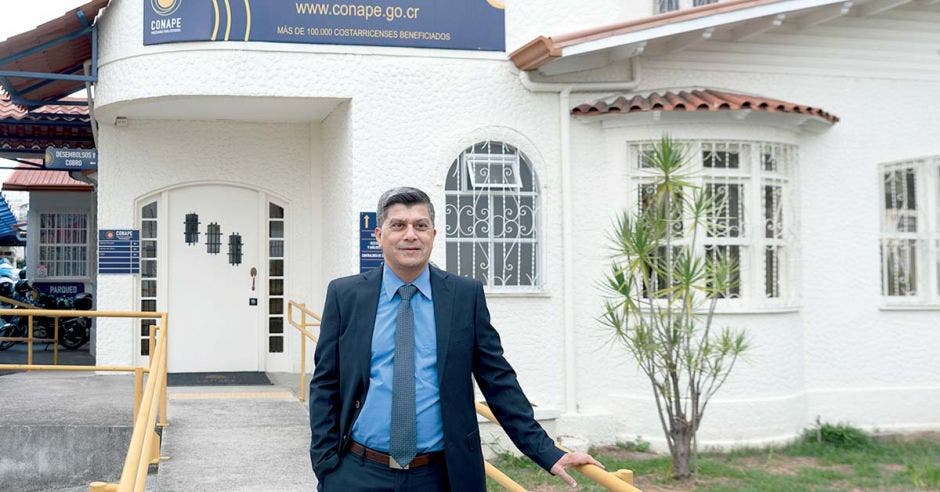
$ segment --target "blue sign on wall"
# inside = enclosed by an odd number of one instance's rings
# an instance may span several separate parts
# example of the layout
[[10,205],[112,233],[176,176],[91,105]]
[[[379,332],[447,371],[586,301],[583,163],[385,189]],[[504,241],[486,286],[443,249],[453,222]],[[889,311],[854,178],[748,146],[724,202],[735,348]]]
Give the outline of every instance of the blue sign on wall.
[[365,45],[500,51],[505,51],[504,9],[502,0],[340,0],[318,1],[274,0],[144,0],[144,45],[190,41],[257,41],[322,44]]
[[76,295],[84,292],[85,288],[84,283],[78,282],[57,282],[53,283],[45,282],[36,282],[33,285],[39,292],[59,297],[67,297],[72,298]]
[[375,238],[374,231],[376,227],[376,212],[360,212],[359,224],[360,248],[360,273],[379,267],[383,261],[382,250]]
[[57,170],[97,170],[97,153],[96,149],[73,149],[48,147],[45,153],[44,162],[46,168]]
[[140,274],[140,241],[139,230],[125,229],[103,229],[99,231],[98,244],[98,274]]

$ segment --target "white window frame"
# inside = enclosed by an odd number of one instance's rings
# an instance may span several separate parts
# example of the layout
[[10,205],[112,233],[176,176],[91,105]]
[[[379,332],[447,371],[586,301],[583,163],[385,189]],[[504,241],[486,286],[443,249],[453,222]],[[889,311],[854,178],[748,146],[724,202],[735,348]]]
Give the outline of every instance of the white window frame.
[[[135,304],[143,311],[143,302],[152,301],[155,305],[155,311],[160,311],[161,291],[162,280],[160,273],[161,263],[165,263],[165,255],[161,255],[161,243],[165,242],[161,236],[160,224],[163,219],[162,215],[165,211],[161,209],[162,196],[158,195],[139,202],[136,207],[137,225],[140,232],[140,273],[135,276],[137,280],[136,284],[138,298]],[[151,323],[158,324],[154,319],[141,319],[136,322],[139,346],[137,346],[135,356],[143,360],[149,360],[149,350],[147,355],[142,354],[143,346],[149,343],[149,337],[143,333],[143,326]],[[155,289],[153,296],[146,296],[143,289],[143,282],[154,281]],[[145,222],[154,224],[155,235],[151,237],[144,237],[143,226]],[[144,277],[144,263],[154,263],[155,273],[154,277]],[[144,257],[145,243],[152,243],[156,251],[154,257]],[[153,204],[157,212],[155,217],[143,217],[143,209]]]
[[[881,282],[879,289],[884,307],[925,307],[936,308],[940,307],[940,155],[883,163],[878,166],[879,217],[880,228],[879,241],[879,267]],[[917,232],[896,232],[888,231],[886,220],[885,186],[884,179],[885,173],[911,167],[915,173],[915,189]],[[917,247],[915,254],[915,295],[892,296],[886,295],[886,285],[888,272],[881,248],[887,240],[914,240]]]
[[[522,189],[522,184],[520,174],[520,155],[517,148],[516,154],[475,154],[469,155],[464,152],[461,156],[469,173],[470,187],[475,188],[508,189]],[[508,166],[511,170],[511,174],[514,179],[511,183],[487,182],[481,183],[477,181],[477,166],[486,166],[487,173],[491,175],[495,165],[499,168]]]
[[[487,195],[490,199],[490,210],[492,210],[492,197],[507,194],[519,197],[532,197],[534,234],[532,238],[517,238],[518,244],[534,244],[533,265],[534,280],[532,285],[496,285],[491,270],[484,284],[484,292],[495,294],[521,295],[542,294],[544,287],[544,275],[541,209],[541,191],[538,175],[531,160],[526,156],[518,146],[504,140],[480,140],[463,150],[448,169],[448,177],[457,165],[457,171],[466,170],[469,177],[458,179],[460,190],[447,189],[446,178],[444,187],[445,197],[445,244],[472,242],[486,244],[491,258],[493,254],[493,245],[497,243],[511,243],[513,239],[494,238],[480,239],[473,237],[449,237],[448,232],[448,219],[452,212],[447,202],[449,198],[459,196],[464,197],[478,194]],[[507,147],[515,150],[514,154],[502,154],[513,158],[500,158],[502,164],[510,166],[515,178],[513,183],[476,183],[472,175],[476,159],[467,159],[467,152],[480,145],[498,145]],[[532,191],[522,191],[522,178],[520,174],[523,160],[531,173]],[[492,231],[494,218],[492,212],[488,218],[487,230]],[[489,164],[493,162],[492,156],[478,160]],[[447,249],[445,245],[445,264],[449,263],[447,256]],[[476,156],[491,156],[495,154],[476,154]]]
[[[686,147],[692,184],[701,187],[708,183],[743,185],[743,221],[744,233],[742,237],[706,237],[704,231],[699,231],[695,255],[705,255],[705,245],[740,246],[740,293],[738,297],[720,298],[716,309],[728,312],[743,311],[794,310],[798,302],[798,290],[795,284],[797,249],[797,213],[795,209],[796,175],[799,159],[797,146],[787,142],[707,139],[677,139],[676,143]],[[627,141],[628,185],[628,205],[633,212],[637,210],[640,185],[656,180],[654,174],[640,166],[642,153],[657,142],[650,140]],[[765,238],[765,227],[763,189],[764,185],[781,186],[781,211],[782,231],[779,237]],[[702,155],[705,145],[737,146],[741,151],[739,155],[739,168],[704,168]],[[782,268],[777,264],[778,297],[767,297],[764,254],[768,247],[780,248]],[[769,148],[782,153],[776,171],[764,170],[762,156]],[[678,240],[675,245],[680,246],[683,240]]]
[[[74,262],[83,261],[85,273],[80,275],[64,275],[47,271],[46,275],[39,277],[38,272],[31,272],[35,278],[30,280],[40,282],[52,280],[89,280],[92,276],[92,268],[91,259],[93,254],[92,249],[92,239],[91,235],[95,233],[92,222],[92,214],[86,210],[69,210],[45,209],[36,211],[36,216],[38,227],[35,235],[37,247],[35,263],[37,269],[43,262],[42,250],[46,247],[85,247],[85,256],[83,260],[68,260]],[[85,243],[42,242],[42,217],[45,215],[61,216],[68,215],[85,216]],[[57,258],[46,259],[54,263],[64,261]]]

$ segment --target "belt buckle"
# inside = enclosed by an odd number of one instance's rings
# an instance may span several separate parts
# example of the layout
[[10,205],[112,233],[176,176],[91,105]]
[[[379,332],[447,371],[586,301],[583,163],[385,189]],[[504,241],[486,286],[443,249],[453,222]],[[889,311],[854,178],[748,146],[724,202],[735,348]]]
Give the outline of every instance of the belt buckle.
[[389,456],[389,460],[388,465],[391,469],[396,469],[407,470],[411,467],[409,466],[401,466],[390,454]]

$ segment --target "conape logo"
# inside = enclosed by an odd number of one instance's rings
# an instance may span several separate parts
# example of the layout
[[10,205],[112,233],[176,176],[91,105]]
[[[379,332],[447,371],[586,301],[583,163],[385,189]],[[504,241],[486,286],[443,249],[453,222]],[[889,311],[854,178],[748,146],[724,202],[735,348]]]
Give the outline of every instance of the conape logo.
[[162,16],[167,16],[173,14],[179,7],[183,0],[151,0],[151,4],[154,11],[158,14]]

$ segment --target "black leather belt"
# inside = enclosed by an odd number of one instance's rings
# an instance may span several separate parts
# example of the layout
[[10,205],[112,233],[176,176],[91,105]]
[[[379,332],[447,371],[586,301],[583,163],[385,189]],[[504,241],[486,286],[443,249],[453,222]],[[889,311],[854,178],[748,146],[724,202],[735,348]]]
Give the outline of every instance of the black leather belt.
[[419,454],[408,465],[404,466],[399,465],[390,455],[366,447],[354,441],[350,441],[348,448],[349,452],[353,454],[394,469],[413,469],[433,464],[443,457],[443,451]]

